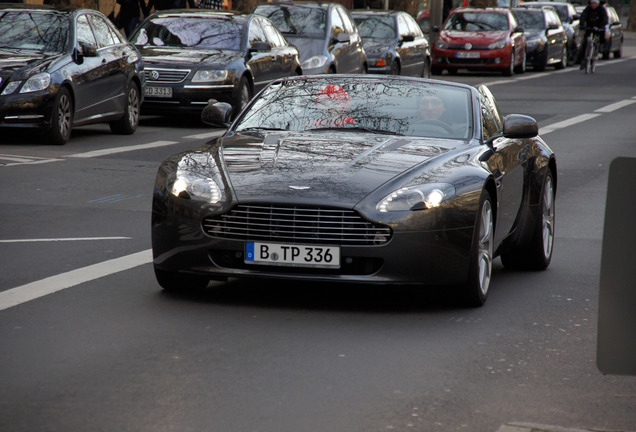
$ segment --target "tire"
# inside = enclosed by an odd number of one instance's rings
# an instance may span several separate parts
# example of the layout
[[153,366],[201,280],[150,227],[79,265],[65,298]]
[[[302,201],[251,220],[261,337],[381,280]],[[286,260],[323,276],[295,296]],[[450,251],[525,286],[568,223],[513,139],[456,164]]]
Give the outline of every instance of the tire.
[[440,67],[436,66],[432,66],[430,70],[431,70],[431,75],[440,75],[443,73],[443,69]]
[[391,74],[394,75],[399,75],[401,74],[401,70],[400,65],[399,63],[393,63],[391,69]]
[[252,89],[247,77],[246,76],[242,76],[239,82],[234,100],[233,109],[234,107],[233,118],[236,118],[241,111],[248,104],[252,97]]
[[575,44],[571,44],[573,45],[568,49],[568,66],[576,65],[579,52],[578,54],[578,49]]
[[623,43],[623,41],[621,41],[619,45],[619,48],[615,51],[613,53],[614,58],[617,59],[622,57]]
[[518,270],[533,270],[537,271],[544,270],[549,266],[553,252],[555,220],[555,193],[553,175],[549,170],[546,175],[543,183],[539,205],[540,213],[536,220],[532,237],[530,242],[525,248],[512,251],[501,255],[501,259],[503,264],[506,268]]
[[136,130],[138,126],[140,115],[140,94],[138,86],[133,82],[131,82],[127,92],[126,104],[122,118],[109,124],[112,132],[116,134],[129,135],[133,134]]
[[513,76],[514,74],[515,67],[514,65],[515,61],[515,57],[514,50],[511,54],[510,59],[510,65],[502,70],[502,74],[505,76]]
[[555,69],[563,69],[567,67],[568,61],[568,50],[566,45],[564,45],[562,55],[561,61],[555,65]]
[[526,72],[527,64],[527,57],[525,51],[524,52],[524,53],[522,61],[520,65],[515,68],[515,72],[518,74],[522,74]]
[[492,273],[494,242],[494,223],[493,208],[490,195],[486,190],[482,190],[479,207],[475,223],[471,249],[469,270],[467,282],[463,289],[462,298],[464,304],[470,307],[479,307],[484,304],[488,296]]
[[74,108],[72,99],[70,93],[66,87],[61,87],[58,92],[55,99],[50,127],[45,130],[45,138],[48,143],[55,145],[64,145],[70,138],[74,115]]
[[431,76],[431,65],[429,60],[425,58],[424,63],[424,67],[422,77],[425,78],[430,78]]
[[173,293],[195,293],[203,291],[209,285],[209,279],[201,277],[184,275],[159,269],[155,267],[154,270],[156,279],[158,283],[165,291]]

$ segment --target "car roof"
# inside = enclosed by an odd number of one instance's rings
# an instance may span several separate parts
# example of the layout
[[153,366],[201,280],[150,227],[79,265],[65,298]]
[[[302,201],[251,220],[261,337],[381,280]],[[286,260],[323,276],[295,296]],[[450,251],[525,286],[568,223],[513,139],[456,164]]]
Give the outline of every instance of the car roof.
[[67,6],[59,6],[48,4],[39,4],[17,3],[0,3],[0,10],[7,11],[11,10],[22,11],[31,11],[52,12],[56,12],[60,13],[69,14],[77,13],[81,11],[90,12],[99,12],[98,10],[81,7]]
[[461,7],[463,8],[458,8],[454,9],[451,13],[458,12],[477,12],[475,13],[493,12],[507,14],[511,13],[509,8],[491,7],[486,8],[464,7],[466,8]]
[[272,2],[268,2],[259,4],[256,6],[268,6],[272,5],[279,6],[299,6],[326,9],[340,4],[339,3],[331,2],[302,1],[274,1]]

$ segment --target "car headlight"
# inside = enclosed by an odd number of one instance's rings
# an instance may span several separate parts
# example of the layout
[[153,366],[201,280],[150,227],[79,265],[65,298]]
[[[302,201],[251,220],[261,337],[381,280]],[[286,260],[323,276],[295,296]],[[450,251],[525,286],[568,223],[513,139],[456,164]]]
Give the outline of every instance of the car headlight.
[[223,199],[223,194],[216,181],[211,178],[195,172],[179,169],[173,183],[168,185],[168,190],[175,196],[185,199],[189,199],[201,201],[205,201],[212,204],[218,203]]
[[435,46],[440,49],[447,49],[449,46],[449,44],[445,41],[441,39],[437,39],[436,43],[435,41]]
[[11,94],[16,91],[22,82],[23,81],[13,81],[8,84],[2,92],[2,95],[6,95]]
[[505,39],[503,39],[492,43],[487,47],[490,49],[501,49],[505,48],[507,44],[507,40]]
[[41,73],[33,76],[28,79],[20,91],[20,93],[25,93],[37,91],[44,90],[49,87],[51,81],[50,74],[46,73]]
[[216,82],[225,81],[228,76],[228,70],[198,70],[194,75],[192,79],[192,83],[212,82]]
[[314,56],[304,61],[303,60],[302,67],[304,69],[313,69],[320,68],[324,67],[328,60],[327,56],[320,55],[318,56]]
[[381,212],[401,211],[420,210],[438,207],[442,203],[455,195],[455,188],[451,184],[441,183],[432,183],[430,184],[416,185],[399,189],[388,195],[377,204],[376,209]]

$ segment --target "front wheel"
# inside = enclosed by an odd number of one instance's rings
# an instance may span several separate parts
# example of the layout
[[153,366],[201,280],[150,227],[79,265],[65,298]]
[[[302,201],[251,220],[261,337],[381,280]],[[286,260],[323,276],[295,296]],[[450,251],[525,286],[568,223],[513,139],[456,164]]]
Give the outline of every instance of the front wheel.
[[511,54],[510,58],[510,62],[509,66],[503,69],[502,72],[504,76],[512,76],[514,73],[515,67],[514,65],[515,61],[515,57],[514,50]]
[[61,86],[55,99],[50,127],[45,132],[46,138],[49,143],[55,145],[63,145],[69,140],[73,121],[74,111],[73,102],[71,98],[70,93],[67,88]]
[[249,102],[252,96],[252,90],[249,82],[247,76],[242,76],[239,82],[234,100],[234,110],[233,117],[235,118]]
[[483,305],[487,299],[492,275],[494,232],[494,219],[492,202],[489,193],[485,190],[483,190],[476,219],[471,249],[469,272],[468,280],[463,290],[463,299],[466,305],[472,307],[479,307]]
[[568,61],[568,50],[566,45],[564,45],[562,52],[562,57],[560,62],[555,65],[556,70],[557,69],[563,69],[567,67]]

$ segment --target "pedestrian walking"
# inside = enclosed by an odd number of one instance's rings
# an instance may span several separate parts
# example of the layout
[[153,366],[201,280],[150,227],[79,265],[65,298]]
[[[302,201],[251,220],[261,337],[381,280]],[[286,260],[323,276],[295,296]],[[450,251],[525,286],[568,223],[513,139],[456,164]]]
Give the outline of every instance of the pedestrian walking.
[[[135,29],[139,23],[140,19],[142,6],[140,2],[145,0],[117,0],[117,2],[120,6],[120,10],[117,19],[117,24],[123,28],[126,36],[129,37]],[[144,15],[145,13],[145,6],[144,9]]]

